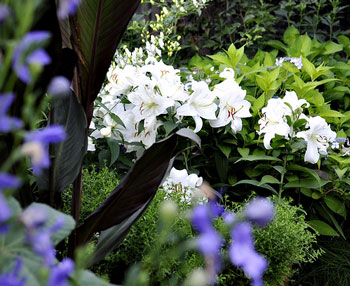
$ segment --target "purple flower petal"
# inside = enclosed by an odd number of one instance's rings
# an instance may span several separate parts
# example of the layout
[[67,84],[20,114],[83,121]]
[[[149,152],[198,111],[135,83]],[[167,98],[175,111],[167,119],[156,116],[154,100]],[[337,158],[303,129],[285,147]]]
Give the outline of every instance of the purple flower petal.
[[16,118],[7,116],[6,114],[9,108],[13,102],[14,100],[14,94],[12,93],[6,93],[4,94],[0,94],[0,132],[7,132],[13,129],[22,127],[22,123],[21,120]]
[[31,155],[32,163],[33,173],[37,175],[41,173],[42,169],[46,168],[50,166],[50,161],[48,147],[49,143],[56,143],[61,141],[65,139],[65,135],[64,128],[61,126],[56,125],[52,125],[40,130],[31,131],[27,133],[25,137],[25,142],[26,142],[23,146],[22,150],[25,149],[25,154]]
[[47,286],[68,286],[69,284],[67,280],[68,280],[68,276],[73,272],[74,268],[74,263],[71,259],[67,258],[64,258],[61,263],[56,266],[52,268]]
[[0,24],[1,24],[9,17],[10,13],[10,11],[8,7],[4,4],[0,4]]
[[[48,60],[49,56],[47,55],[45,51],[39,48],[43,43],[45,41],[49,39],[51,33],[44,31],[33,31],[26,34],[18,44],[14,51],[12,62],[12,66],[17,75],[22,81],[26,83],[30,82],[31,78],[30,73],[28,66],[29,62],[28,61],[28,55],[30,61],[38,63],[43,65],[48,64]],[[38,48],[42,51],[41,54],[45,53],[44,57],[41,61],[38,57],[38,54],[34,54]]]
[[263,284],[262,277],[268,266],[266,259],[260,254],[255,251],[251,225],[247,222],[243,222],[238,224],[234,226],[231,233],[231,237],[233,241],[229,248],[229,256],[231,261],[234,265],[242,268],[246,275],[252,279],[253,285],[258,286]]
[[18,277],[22,266],[22,260],[18,258],[14,267],[14,269],[12,273],[5,273],[0,275],[0,285],[3,286],[25,286],[25,283],[26,279],[24,278],[20,278]]
[[57,97],[64,96],[68,95],[70,92],[70,82],[66,77],[62,76],[55,76],[51,81],[48,89],[48,93],[53,96]]
[[20,183],[20,180],[14,176],[6,173],[0,173],[0,191],[7,188],[15,188],[19,187]]
[[246,217],[250,220],[258,225],[258,226],[262,227],[264,226],[272,220],[274,216],[274,208],[273,203],[269,200],[265,198],[257,198],[255,199],[249,203],[244,212]]
[[192,218],[191,218],[193,226],[194,226],[196,230],[200,232],[204,232],[211,229],[212,227],[211,220],[208,215],[208,211],[206,206],[204,205],[199,205],[194,208],[192,212]]
[[25,226],[29,229],[33,230],[37,229],[45,224],[48,218],[48,214],[44,208],[39,206],[31,205],[22,212],[21,216],[21,220]]
[[27,63],[30,64],[38,64],[43,66],[49,64],[51,61],[51,59],[47,53],[42,49],[37,49],[37,50],[30,54],[27,58]]
[[60,19],[64,19],[65,18],[69,15],[71,15],[75,14],[76,11],[81,2],[81,0],[61,0],[60,3],[58,11],[58,16]]
[[12,213],[12,211],[10,207],[8,205],[6,201],[4,196],[3,196],[1,192],[0,193],[0,225],[11,217]]

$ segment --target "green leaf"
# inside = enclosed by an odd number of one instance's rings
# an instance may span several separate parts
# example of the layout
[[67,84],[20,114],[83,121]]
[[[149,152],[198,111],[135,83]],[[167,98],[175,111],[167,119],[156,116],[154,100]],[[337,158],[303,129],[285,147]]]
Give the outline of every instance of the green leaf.
[[291,164],[293,165],[288,166],[288,170],[296,171],[300,171],[305,173],[311,176],[318,182],[320,188],[321,184],[321,180],[319,176],[315,171],[308,168],[297,165]]
[[115,284],[111,284],[98,277],[92,272],[88,270],[84,270],[80,269],[81,270],[76,271],[73,276],[72,278],[73,282],[73,285],[96,286],[112,286]]
[[252,109],[254,113],[255,114],[259,112],[257,111],[260,111],[265,104],[265,93],[262,94],[253,102]]
[[146,202],[154,196],[167,171],[169,163],[174,154],[178,139],[178,135],[173,135],[154,144],[145,151],[141,158],[136,161],[134,165],[124,177],[116,188],[104,202],[91,214],[87,217],[82,225],[76,229],[76,241],[78,245],[86,243],[89,238],[96,232],[105,230],[122,222],[143,207]]
[[285,53],[286,55],[287,53],[287,47],[281,42],[277,40],[270,40],[266,42],[266,45],[268,45],[281,51]]
[[334,110],[321,110],[318,114],[319,116],[324,117],[346,117],[346,116],[338,111]]
[[239,159],[234,163],[237,163],[243,161],[247,161],[251,162],[256,161],[279,161],[277,162],[283,161],[280,159],[275,157],[263,155],[247,155],[249,156],[245,156]]
[[337,44],[336,43],[331,41],[328,41],[322,44],[322,46],[323,50],[322,55],[326,55],[333,54],[337,52],[339,52],[343,50],[343,45]]
[[53,144],[52,149],[51,172],[48,168],[37,178],[37,182],[39,189],[49,191],[50,193],[50,197],[53,198],[56,192],[61,192],[67,188],[76,178],[80,171],[83,159],[85,155],[87,146],[87,137],[86,130],[87,124],[84,110],[77,100],[74,94],[72,92],[69,96],[61,98],[55,99],[50,117],[50,124],[56,124],[64,127],[66,135],[66,139],[62,142],[58,144]]
[[346,212],[345,203],[334,196],[328,195],[324,197],[324,200],[327,206],[334,212],[344,217],[345,220],[346,218]]
[[256,180],[241,180],[239,181],[232,186],[236,186],[242,184],[247,184],[255,186],[269,190],[274,194],[278,195],[278,193],[274,188],[269,185],[265,184],[261,184],[260,186],[260,182]]
[[238,147],[237,150],[239,154],[243,157],[248,156],[249,154],[249,150],[250,152],[249,148],[242,148]]
[[110,165],[108,166],[112,166],[115,163],[119,156],[120,152],[120,147],[118,143],[115,139],[109,138],[107,141],[109,147],[110,155]]
[[230,67],[233,67],[229,58],[225,53],[221,52],[218,53],[214,55],[209,55],[208,57],[219,63],[225,64],[226,65]]
[[321,183],[319,183],[319,181],[313,178],[301,178],[303,179],[296,180],[289,182],[284,185],[284,188],[310,188],[317,189],[325,185],[330,182],[329,180],[325,180],[321,179]]
[[131,0],[127,1],[119,0],[83,0],[81,3],[76,14],[69,17],[69,21],[63,21],[60,26],[63,35],[63,40],[67,46],[71,45],[78,56],[78,63],[77,68],[76,79],[79,84],[74,85],[74,90],[81,102],[87,115],[88,123],[91,120],[93,111],[93,103],[99,92],[104,81],[107,72],[120,40],[126,28],[129,21],[139,5],[140,0]]
[[259,184],[260,185],[267,184],[265,183],[270,184],[280,184],[280,181],[274,177],[270,175],[266,175],[264,176],[263,176]]
[[288,29],[284,32],[283,39],[284,43],[291,47],[294,43],[295,44],[296,39],[298,38],[300,34],[298,30],[295,27],[291,26],[287,28]]
[[332,236],[336,236],[338,237],[339,235],[333,228],[326,223],[322,221],[318,220],[311,220],[313,221],[308,221],[308,224],[321,235]]
[[229,156],[232,150],[231,147],[226,145],[217,143],[217,146],[226,157],[227,158],[229,158]]
[[217,152],[215,152],[215,157],[214,155],[215,161],[215,163],[218,174],[222,183],[225,183],[227,179],[228,167],[228,162],[227,157],[223,156],[221,153]]

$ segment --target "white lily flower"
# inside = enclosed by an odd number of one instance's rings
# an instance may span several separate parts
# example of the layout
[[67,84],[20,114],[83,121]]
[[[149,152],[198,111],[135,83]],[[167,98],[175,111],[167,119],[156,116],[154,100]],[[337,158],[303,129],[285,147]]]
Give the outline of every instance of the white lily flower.
[[225,69],[219,76],[228,78],[222,82],[214,87],[213,94],[217,96],[220,101],[219,106],[220,112],[219,110],[218,118],[210,121],[210,125],[215,128],[221,127],[231,123],[231,128],[235,134],[242,129],[242,122],[241,118],[251,117],[249,110],[251,105],[248,101],[244,99],[246,95],[246,91],[241,88],[234,79],[234,73],[232,69]]
[[309,162],[313,164],[317,163],[320,157],[320,154],[327,155],[327,150],[330,141],[331,143],[336,137],[336,132],[332,131],[329,124],[325,120],[325,119],[319,116],[315,116],[317,117],[312,117],[308,119],[309,130],[299,132],[295,135],[299,138],[303,138],[307,143],[307,147],[304,159],[305,162]]
[[181,170],[177,170],[177,169],[173,167],[170,172],[169,176],[163,184],[164,189],[169,193],[174,191],[183,193],[182,201],[190,202],[193,196],[197,195],[198,191],[199,191],[198,187],[202,185],[203,181],[203,177],[199,177],[195,174],[191,174],[189,175],[186,169]]
[[138,87],[136,90],[128,94],[128,98],[131,103],[135,105],[133,111],[136,117],[140,120],[151,117],[155,117],[161,114],[165,114],[167,108],[174,105],[174,100],[161,95],[155,88],[155,82],[148,79],[147,82]]
[[272,139],[277,134],[286,138],[287,140],[291,131],[289,125],[288,125],[284,116],[285,114],[285,108],[284,110],[285,105],[281,98],[272,98],[268,101],[268,105],[262,109],[263,116],[258,122],[260,126],[260,130],[258,132],[259,135],[264,134],[264,147],[267,149],[271,149],[270,143]]
[[[307,108],[311,105],[304,99],[298,99],[298,98],[297,94],[293,91],[286,91],[286,93],[283,99],[281,100],[285,103],[288,103],[291,107],[293,111],[299,114],[302,112],[302,106],[304,106]],[[290,107],[285,104],[285,108],[284,106],[285,111],[285,115],[287,115],[292,116],[292,112],[290,108]]]
[[194,81],[191,84],[191,88],[193,92],[185,103],[177,109],[177,116],[192,116],[196,124],[195,133],[199,132],[202,129],[203,123],[201,118],[212,120],[216,119],[215,113],[218,106],[214,102],[215,98],[216,98],[214,94],[210,91],[207,84],[203,81],[200,82]]
[[92,138],[88,137],[88,144],[87,151],[92,151],[92,152],[96,150],[95,144],[93,142]]

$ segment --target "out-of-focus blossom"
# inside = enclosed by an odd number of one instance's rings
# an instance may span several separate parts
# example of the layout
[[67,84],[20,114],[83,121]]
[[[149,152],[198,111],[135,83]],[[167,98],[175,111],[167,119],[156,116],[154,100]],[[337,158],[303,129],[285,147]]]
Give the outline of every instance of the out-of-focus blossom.
[[12,129],[16,129],[21,127],[22,126],[22,122],[20,119],[12,117],[7,116],[6,114],[8,110],[13,102],[15,97],[13,93],[6,93],[4,94],[0,94],[0,132],[8,132]]
[[37,175],[41,173],[43,168],[47,168],[50,166],[50,162],[48,146],[51,143],[55,143],[65,140],[65,135],[64,128],[61,126],[52,125],[40,130],[32,131],[27,133],[25,137],[25,142],[22,147],[22,154],[31,156],[32,165],[34,174]]
[[340,149],[340,146],[343,146],[341,145],[347,142],[347,139],[343,137],[338,137],[334,139],[331,143],[332,143],[331,148],[334,149]]
[[274,215],[274,208],[273,203],[269,200],[265,198],[256,198],[250,202],[249,203],[246,207],[244,213],[246,218],[251,221],[255,223],[260,227],[263,227],[273,219]]
[[218,216],[222,214],[223,209],[218,205],[214,202],[210,202],[206,205],[200,205],[195,207],[192,212],[192,218],[191,216],[192,223],[196,230],[200,233],[197,239],[197,246],[199,251],[202,252],[205,257],[207,274],[209,274],[210,279],[211,283],[215,281],[217,273],[218,273],[221,267],[221,248],[224,244],[224,240],[220,233],[216,231],[212,224],[213,219]]
[[276,60],[275,65],[278,66],[282,67],[283,66],[283,62],[286,61],[293,63],[299,70],[303,67],[302,58],[302,56],[298,57],[286,57],[276,58]]
[[58,11],[57,13],[59,18],[61,19],[65,19],[67,16],[75,14],[76,11],[81,2],[81,0],[60,0],[59,2]]
[[267,268],[268,264],[265,258],[260,254],[255,251],[254,246],[254,242],[252,232],[252,228],[250,224],[246,222],[242,222],[235,225],[232,230],[231,233],[232,242],[229,248],[229,256],[232,263],[236,266],[241,267],[247,276],[251,278],[252,282],[252,286],[263,286],[263,275]]
[[55,261],[56,250],[55,249],[52,240],[52,234],[62,227],[64,220],[60,218],[56,220],[56,224],[49,228],[42,227],[38,227],[36,223],[36,228],[31,228],[27,227],[27,241],[31,246],[34,252],[43,259],[44,264],[49,267],[53,266]]
[[0,285],[3,286],[25,286],[26,284],[26,278],[20,278],[19,275],[21,270],[22,264],[22,260],[18,258],[17,257],[14,268],[12,272],[13,273],[8,273],[0,274]]
[[226,126],[227,124],[231,124],[231,128],[234,133],[236,133],[242,129],[242,122],[241,118],[251,117],[249,110],[251,105],[248,101],[244,99],[246,95],[246,91],[241,88],[234,79],[234,73],[232,69],[225,69],[221,74],[220,72],[220,77],[226,78],[224,81],[214,87],[213,92],[214,95],[220,99],[219,108],[219,113],[217,119],[210,121],[210,125],[215,128]]
[[299,132],[295,135],[299,138],[303,138],[307,143],[307,147],[304,159],[305,162],[309,162],[313,164],[317,163],[320,157],[320,154],[327,155],[327,150],[329,146],[329,143],[333,141],[336,137],[336,132],[332,131],[329,125],[325,120],[325,119],[319,116],[309,118],[308,122],[309,130]]
[[0,24],[2,24],[10,15],[10,10],[7,5],[3,4],[0,4]]
[[67,286],[69,285],[68,280],[68,276],[73,272],[74,268],[74,263],[70,258],[66,258],[62,260],[62,262],[52,268],[50,273],[49,280],[47,286]]
[[70,83],[68,79],[66,77],[62,76],[55,76],[51,81],[48,88],[48,93],[53,96],[55,97],[59,97],[66,96],[70,93]]
[[46,31],[33,31],[26,34],[16,47],[13,55],[12,66],[17,75],[23,82],[30,83],[31,77],[29,66],[31,64],[37,64],[43,66],[48,64],[52,61],[49,56],[44,49],[40,48],[46,40],[47,41],[50,37],[50,33]]
[[207,84],[203,81],[199,82],[193,81],[190,88],[194,91],[193,92],[185,103],[177,109],[177,116],[192,116],[195,122],[196,126],[194,132],[198,132],[202,129],[203,123],[202,118],[212,120],[216,119],[215,113],[217,109],[217,106],[214,101],[215,100],[215,96],[209,89]]
[[45,209],[39,206],[31,205],[22,212],[20,219],[25,226],[32,231],[41,227],[45,224],[48,218],[48,215]]

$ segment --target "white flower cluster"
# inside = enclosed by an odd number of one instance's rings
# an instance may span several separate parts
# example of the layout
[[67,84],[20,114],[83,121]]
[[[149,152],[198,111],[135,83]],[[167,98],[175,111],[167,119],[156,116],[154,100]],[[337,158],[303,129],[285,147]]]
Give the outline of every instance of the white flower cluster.
[[[140,56],[136,63],[128,64],[129,60],[140,51],[135,51],[124,57],[118,57],[119,65],[111,67],[107,75],[108,82],[100,95],[101,104],[94,111],[93,124],[89,127],[94,130],[90,137],[97,139],[105,137],[115,139],[124,143],[127,152],[137,151],[137,156],[141,155],[144,149],[150,147],[156,140],[158,126],[163,124],[159,117],[171,112],[179,122],[185,117],[193,117],[196,125],[194,132],[201,131],[203,124],[203,119],[208,119],[211,126],[217,128],[231,124],[232,131],[236,133],[242,129],[242,119],[251,116],[249,112],[250,104],[245,98],[246,92],[240,88],[234,79],[234,73],[232,69],[225,69],[220,75],[224,80],[211,91],[205,81],[193,81],[182,83],[178,70],[156,59],[150,52],[144,62]],[[94,146],[90,142],[88,150],[94,150]],[[219,106],[218,118],[215,114]],[[121,59],[125,65],[120,65]]]
[[165,182],[162,185],[165,191],[170,194],[173,192],[177,192],[182,194],[181,201],[189,203],[194,199],[198,201],[203,202],[208,201],[204,194],[200,191],[199,187],[203,184],[203,178],[199,177],[195,174],[191,174],[189,175],[186,169],[181,170],[177,170],[174,166],[171,170],[169,175]]
[[[306,154],[305,152],[304,160],[313,164],[317,163],[320,157],[320,154],[327,155],[327,151],[330,142],[331,142],[336,138],[336,134],[322,117],[318,116],[314,117],[307,117],[303,112],[303,107],[308,107],[309,103],[303,99],[299,99],[294,91],[291,92],[287,91],[283,99],[279,98],[271,98],[268,102],[267,106],[262,109],[262,118],[258,121],[260,129],[257,134],[261,135],[264,134],[264,145],[266,149],[271,149],[270,143],[276,134],[282,136],[288,140],[291,138],[301,138],[305,140],[307,144]],[[307,121],[306,126],[309,129],[295,133],[293,125],[298,119],[304,119]],[[291,124],[288,124],[287,116],[290,118]]]

